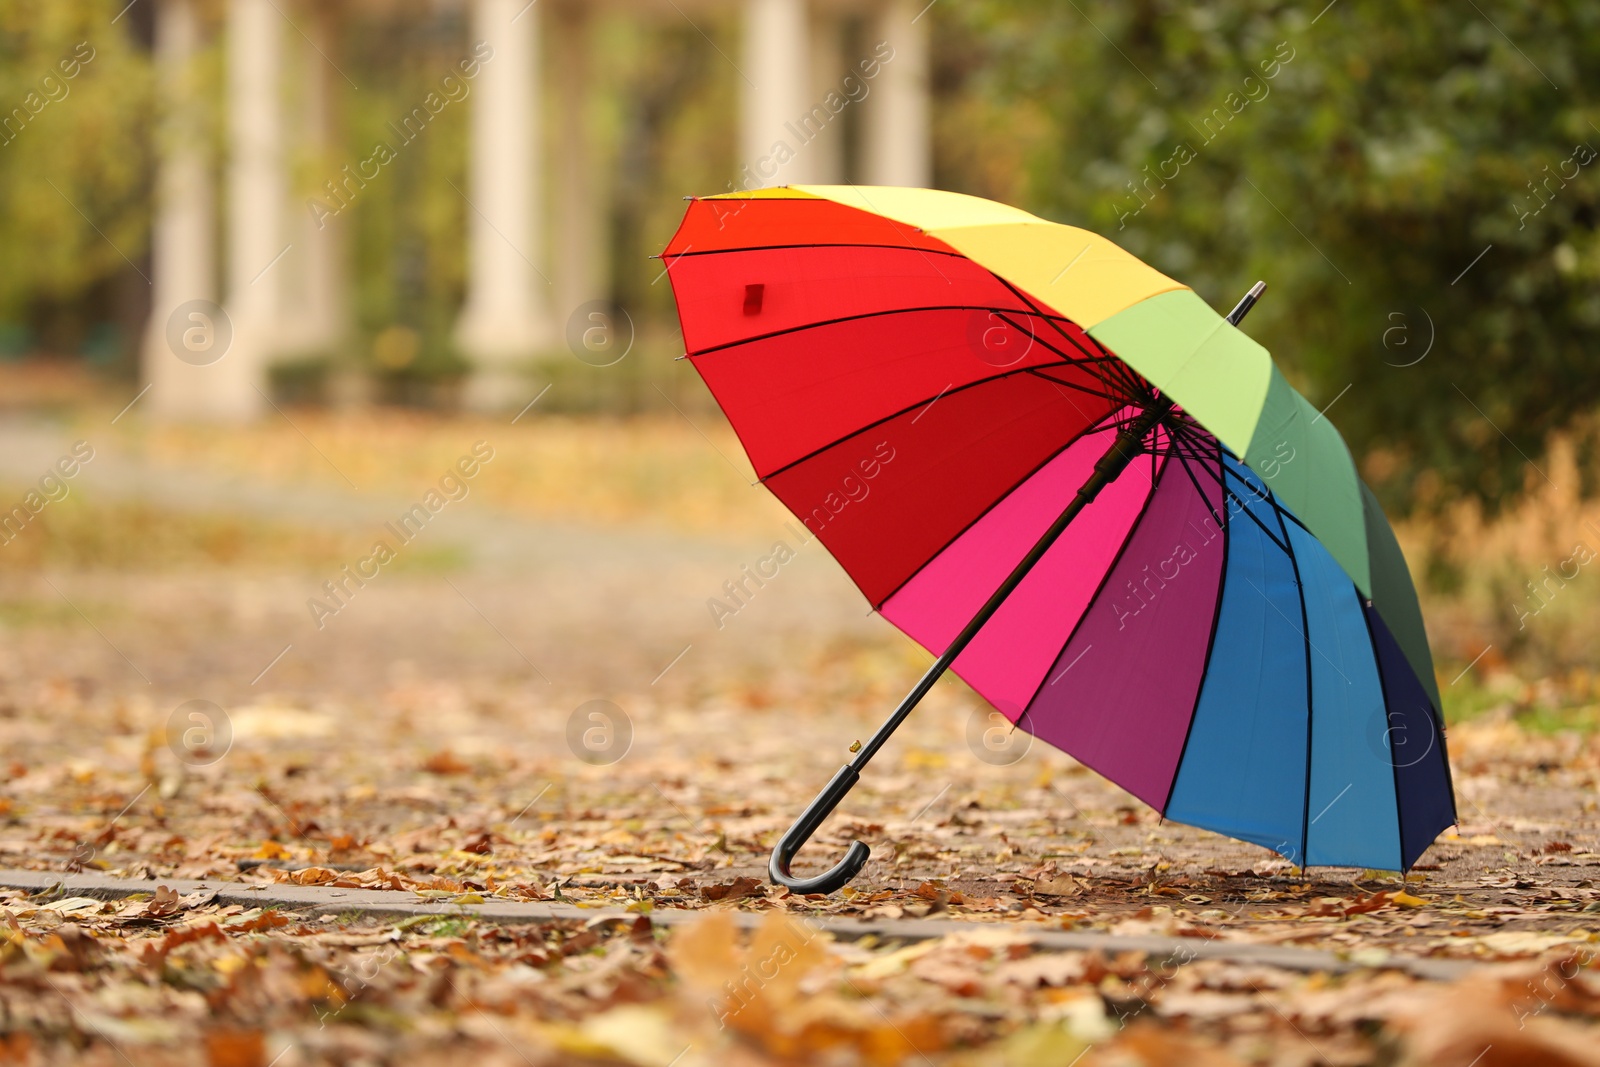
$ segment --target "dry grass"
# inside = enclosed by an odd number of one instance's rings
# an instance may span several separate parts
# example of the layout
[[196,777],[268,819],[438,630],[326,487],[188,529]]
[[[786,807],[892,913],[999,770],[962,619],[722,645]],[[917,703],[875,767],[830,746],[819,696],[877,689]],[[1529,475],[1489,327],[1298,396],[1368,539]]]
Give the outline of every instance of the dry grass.
[[1574,447],[1561,441],[1543,466],[1543,476],[1531,476],[1529,494],[1514,507],[1490,519],[1473,503],[1458,503],[1438,518],[1403,522],[1397,531],[1420,586],[1436,654],[1448,663],[1463,665],[1479,657],[1475,671],[1484,678],[1506,671],[1530,675],[1582,673],[1600,640],[1600,509],[1600,500],[1582,499]]
[[717,416],[648,415],[628,419],[551,417],[532,412],[512,426],[508,420],[384,410],[345,414],[291,409],[286,420],[275,415],[247,427],[222,429],[204,426],[120,424],[120,446],[140,450],[156,462],[242,476],[271,483],[317,486],[414,497],[439,480],[476,442],[487,441],[495,457],[470,488],[497,509],[530,517],[606,524],[642,524],[713,537],[766,533],[788,514],[768,494],[751,489],[754,475],[732,430]]

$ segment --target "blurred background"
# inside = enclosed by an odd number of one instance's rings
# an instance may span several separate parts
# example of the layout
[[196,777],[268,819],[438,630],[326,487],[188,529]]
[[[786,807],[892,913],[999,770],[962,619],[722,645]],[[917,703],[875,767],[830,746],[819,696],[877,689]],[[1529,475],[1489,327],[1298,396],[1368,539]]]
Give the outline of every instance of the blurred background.
[[[825,664],[876,679],[857,651],[881,652],[886,694],[918,658],[874,619],[820,549],[804,555],[789,589],[760,596],[720,625],[707,602],[784,531],[785,512],[755,489],[737,442],[680,354],[670,289],[655,259],[682,216],[682,198],[793,181],[928,185],[990,197],[1106,234],[1225,310],[1258,277],[1271,287],[1248,327],[1342,432],[1398,526],[1423,594],[1449,713],[1588,723],[1597,715],[1592,651],[1600,637],[1600,508],[1594,505],[1600,330],[1600,9],[1591,4],[1321,0],[1307,4],[980,0],[0,0],[0,490],[25,509],[0,546],[10,685],[52,677],[65,693],[146,681],[171,698],[324,691],[483,668],[555,686],[562,708],[603,692],[640,702],[740,682],[739,700],[763,707],[802,692]],[[384,587],[340,600],[320,590],[481,439],[497,457]],[[68,476],[58,462],[81,440],[94,455]]]

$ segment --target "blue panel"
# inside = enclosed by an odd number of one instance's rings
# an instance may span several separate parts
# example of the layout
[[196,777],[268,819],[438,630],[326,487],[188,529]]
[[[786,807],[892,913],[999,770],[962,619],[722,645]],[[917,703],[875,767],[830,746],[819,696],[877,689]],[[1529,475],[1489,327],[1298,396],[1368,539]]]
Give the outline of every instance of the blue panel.
[[1277,535],[1280,527],[1271,506],[1253,495],[1237,478],[1247,479],[1257,493],[1264,493],[1257,478],[1229,458],[1227,535],[1227,558],[1217,630],[1188,741],[1165,812],[1172,819],[1264,845],[1300,863],[1306,768],[1306,655],[1300,627],[1300,606],[1292,564],[1286,552],[1263,532],[1262,525]]
[[1301,580],[1307,618],[1312,684],[1312,767],[1307,835],[1308,863],[1399,870],[1402,866],[1395,779],[1384,695],[1362,604],[1349,577],[1315,538],[1291,522],[1287,525]]
[[1394,767],[1400,812],[1399,816],[1404,866],[1409,868],[1442,830],[1457,822],[1442,728],[1427,694],[1398,643],[1374,609],[1368,607],[1367,618],[1378,657],[1388,711],[1390,751]]

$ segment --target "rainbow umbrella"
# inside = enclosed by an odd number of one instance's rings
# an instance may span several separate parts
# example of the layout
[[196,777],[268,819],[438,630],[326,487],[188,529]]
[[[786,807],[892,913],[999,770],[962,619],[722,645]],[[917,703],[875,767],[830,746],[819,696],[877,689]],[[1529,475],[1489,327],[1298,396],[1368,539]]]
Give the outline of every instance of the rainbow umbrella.
[[790,864],[890,735],[948,668],[1020,727],[1062,749],[1172,819],[1269,847],[1297,864],[1407,870],[1455,815],[1435,673],[1414,586],[1390,527],[1333,424],[1288,384],[1265,350],[1236,327],[1263,288],[1259,283],[1226,320],[1185,287],[1100,236],[975,197],[920,189],[796,186],[693,200],[665,254],[688,355],[729,418],[761,480],[833,554],[877,611],[939,658],[877,733],[843,768],[774,848],[771,877],[798,892],[833,892],[860,871],[869,851],[857,840],[835,867],[812,879],[791,875]]

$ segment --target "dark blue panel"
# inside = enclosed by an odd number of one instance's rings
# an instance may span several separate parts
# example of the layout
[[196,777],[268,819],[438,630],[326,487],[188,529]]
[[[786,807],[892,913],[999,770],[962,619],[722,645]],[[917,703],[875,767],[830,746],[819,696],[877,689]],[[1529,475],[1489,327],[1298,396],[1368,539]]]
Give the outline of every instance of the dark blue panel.
[[1379,664],[1388,711],[1388,737],[1399,802],[1403,865],[1409,868],[1442,830],[1457,822],[1444,738],[1437,714],[1399,645],[1374,609],[1366,607],[1366,614]]

